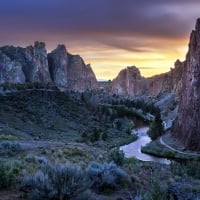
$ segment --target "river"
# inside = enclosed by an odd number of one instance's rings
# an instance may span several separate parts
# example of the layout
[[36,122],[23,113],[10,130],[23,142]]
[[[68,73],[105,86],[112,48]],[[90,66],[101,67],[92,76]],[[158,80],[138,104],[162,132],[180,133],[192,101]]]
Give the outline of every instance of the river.
[[170,164],[170,160],[164,158],[160,158],[155,156],[149,155],[141,152],[141,147],[144,146],[151,141],[150,137],[147,135],[148,127],[141,127],[143,128],[134,129],[132,130],[132,134],[133,134],[137,133],[138,137],[139,138],[135,141],[127,145],[122,146],[121,145],[120,150],[123,150],[124,153],[126,158],[134,157],[142,161],[149,161],[156,162],[164,164]]

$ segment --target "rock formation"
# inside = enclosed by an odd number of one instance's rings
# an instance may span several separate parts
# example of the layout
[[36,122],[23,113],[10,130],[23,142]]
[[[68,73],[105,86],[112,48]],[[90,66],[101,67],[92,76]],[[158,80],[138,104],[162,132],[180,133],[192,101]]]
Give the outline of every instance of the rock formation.
[[52,79],[57,86],[58,87],[62,90],[67,90],[65,89],[71,90],[78,91],[82,92],[88,89],[94,89],[98,87],[98,84],[95,75],[90,66],[91,65],[85,65],[85,64],[82,58],[78,55],[72,55],[68,53],[64,45],[58,45],[58,47],[50,53],[48,54],[49,66]]
[[184,63],[184,68],[182,80],[182,86],[183,84],[182,90],[179,99],[180,97],[178,116],[174,123],[172,130],[172,134],[179,138],[184,143],[187,148],[194,150],[200,150],[200,19],[197,19],[195,30],[191,33],[189,46],[189,50],[186,57],[186,61]]
[[26,81],[31,82],[39,82],[46,83],[51,82],[50,73],[49,73],[47,56],[47,52],[45,46],[45,44],[41,42],[35,42],[34,46],[29,46],[25,48],[9,46],[7,46],[0,48],[1,51],[8,57],[13,61],[20,63],[26,79]]
[[[132,96],[136,96],[141,94],[145,88],[143,86],[144,78],[142,77],[141,76],[139,69],[134,66],[130,67],[128,67],[119,72],[118,76],[112,81],[110,88],[111,92],[119,95]],[[139,85],[140,89],[138,87]]]
[[35,42],[34,46],[29,46],[25,48],[20,47],[6,46],[0,48],[0,83],[18,83],[33,82],[48,83],[53,81],[58,88],[63,91],[66,90],[73,90],[82,92],[88,89],[93,89],[99,87],[95,76],[90,66],[91,65],[86,65],[81,57],[77,55],[72,55],[68,53],[64,45],[58,45],[57,48],[47,55],[47,52],[45,47],[45,43],[41,42]]
[[174,92],[178,94],[180,90],[181,86],[181,82],[183,65],[178,59],[175,63],[175,68],[171,69],[171,71],[166,73],[154,76],[149,78],[145,78],[140,75],[140,73],[139,69],[134,66],[125,68],[118,74],[117,78],[112,81],[110,88],[111,93],[113,93],[121,95],[128,97],[134,97],[144,95],[154,97],[158,96],[160,93],[167,92]]
[[51,77],[53,81],[57,86],[59,88],[63,90],[64,90],[67,88],[68,82],[68,75],[67,71],[68,61],[68,57],[66,49],[64,45],[58,45],[58,47],[50,53],[48,55],[49,68],[51,76]]
[[3,83],[9,82],[10,83],[23,83],[25,82],[25,78],[24,73],[23,73],[21,64],[15,61],[11,61],[11,59],[5,55],[5,54],[0,51],[0,81],[1,85]]

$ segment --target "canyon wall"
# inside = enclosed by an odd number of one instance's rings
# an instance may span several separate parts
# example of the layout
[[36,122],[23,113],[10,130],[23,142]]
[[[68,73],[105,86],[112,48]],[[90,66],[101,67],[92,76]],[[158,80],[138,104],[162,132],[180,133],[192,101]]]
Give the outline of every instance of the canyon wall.
[[51,53],[47,54],[45,43],[41,42],[35,42],[34,46],[29,46],[25,48],[20,47],[6,46],[0,48],[0,83],[14,83],[37,82],[45,83],[53,82],[61,91],[70,90],[83,91],[93,89],[99,87],[95,76],[90,66],[85,64],[83,60],[80,56],[74,55],[69,54],[66,49],[64,45],[60,45],[54,50]]
[[172,128],[172,134],[180,139],[184,143],[187,148],[194,150],[200,150],[200,19],[197,19],[195,30],[191,33],[189,45],[189,48],[184,66],[184,71],[182,79],[182,86],[183,84],[182,90],[180,94],[179,108],[178,115],[175,121]]

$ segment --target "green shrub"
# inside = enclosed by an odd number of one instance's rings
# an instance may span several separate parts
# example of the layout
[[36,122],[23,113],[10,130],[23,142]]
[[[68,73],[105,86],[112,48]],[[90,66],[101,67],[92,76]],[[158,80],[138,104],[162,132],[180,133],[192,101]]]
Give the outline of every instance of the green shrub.
[[15,142],[8,141],[4,141],[0,143],[0,153],[3,155],[13,155],[13,154],[18,152],[22,150],[21,145],[19,143]]
[[193,160],[195,161],[186,161],[182,163],[174,162],[171,164],[171,170],[174,174],[175,175],[181,176],[181,177],[185,176],[189,176],[197,179],[200,179],[200,161],[199,161]]
[[81,168],[75,165],[65,165],[57,164],[54,166],[47,164],[45,164],[41,169],[34,174],[25,178],[24,182],[23,187],[22,187],[25,192],[27,192],[29,198],[35,200],[41,200],[39,199],[48,200],[67,200],[74,199],[78,198],[78,196],[84,193],[88,188],[90,184],[89,185],[89,180],[86,175],[82,170]]
[[102,140],[105,141],[108,139],[108,134],[109,133],[105,132],[102,134]]
[[87,138],[88,137],[87,132],[84,131],[81,135],[82,138]]
[[111,151],[109,155],[109,161],[112,161],[116,164],[120,166],[122,166],[123,165],[125,160],[124,153],[123,151],[118,149],[119,148],[115,148],[112,150]]
[[142,196],[144,197],[141,199],[148,200],[173,200],[173,197],[169,196],[167,192],[167,186],[162,185],[156,174],[156,172],[153,172],[151,175],[151,185],[150,190],[144,192]]
[[0,162],[0,189],[3,189],[9,187],[15,182],[16,176],[16,175],[18,172],[17,168],[14,168],[10,166],[6,163],[3,163],[1,160]]
[[90,139],[92,143],[93,142],[98,141],[100,139],[100,135],[99,130],[95,127],[93,130],[93,132]]
[[92,189],[93,189],[98,192],[104,192],[110,190],[115,190],[126,184],[130,182],[130,179],[127,173],[118,167],[116,164],[112,163],[105,163],[101,164],[96,162],[92,162],[89,166],[87,170],[88,175],[90,179],[92,182]]

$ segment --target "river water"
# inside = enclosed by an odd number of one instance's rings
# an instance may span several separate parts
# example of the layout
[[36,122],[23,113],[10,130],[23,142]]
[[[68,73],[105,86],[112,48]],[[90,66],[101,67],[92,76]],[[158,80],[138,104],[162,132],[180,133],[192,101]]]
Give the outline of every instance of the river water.
[[160,163],[165,164],[170,164],[170,160],[164,158],[160,158],[155,156],[149,155],[141,152],[141,147],[144,146],[151,141],[150,137],[147,135],[148,127],[144,127],[136,129],[135,128],[132,132],[133,134],[137,133],[138,137],[139,138],[135,141],[127,145],[122,146],[121,145],[120,150],[123,150],[124,153],[126,158],[129,158],[134,157],[142,161],[151,161]]

